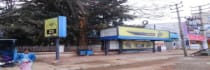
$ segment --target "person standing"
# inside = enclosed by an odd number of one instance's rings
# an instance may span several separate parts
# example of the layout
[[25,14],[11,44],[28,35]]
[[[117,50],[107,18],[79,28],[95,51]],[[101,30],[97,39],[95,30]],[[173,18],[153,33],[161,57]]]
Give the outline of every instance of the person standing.
[[21,70],[32,70],[32,65],[33,63],[36,59],[36,57],[34,53],[30,53],[30,50],[28,49],[24,49],[24,53],[21,53],[17,54],[17,58],[15,59],[16,63],[17,61],[20,69]]

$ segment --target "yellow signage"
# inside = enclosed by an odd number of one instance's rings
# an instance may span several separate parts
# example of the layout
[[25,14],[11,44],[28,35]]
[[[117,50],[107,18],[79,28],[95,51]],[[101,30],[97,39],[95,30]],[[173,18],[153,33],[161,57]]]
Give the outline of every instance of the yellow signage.
[[169,32],[168,31],[164,31],[154,30],[141,28],[129,27],[127,27],[119,26],[119,36],[131,36],[142,37],[157,38],[169,38]]
[[53,18],[45,20],[45,25],[44,23],[45,27],[45,37],[53,37],[58,36],[58,18]]
[[122,44],[124,50],[125,49],[139,49],[148,48],[152,48],[153,47],[153,43],[148,41],[123,41],[123,46]]

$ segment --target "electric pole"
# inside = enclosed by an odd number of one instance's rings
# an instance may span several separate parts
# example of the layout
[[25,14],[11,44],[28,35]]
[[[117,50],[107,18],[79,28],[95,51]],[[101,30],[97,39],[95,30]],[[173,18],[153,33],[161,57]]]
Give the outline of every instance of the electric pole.
[[[206,4],[204,5],[197,6],[195,7],[191,7],[191,9],[198,8],[197,10],[190,10],[193,12],[194,11],[198,11],[200,22],[201,26],[201,30],[202,34],[204,37],[204,41],[202,43],[202,51],[204,49],[208,49],[208,46],[206,37],[206,33],[204,28],[203,15],[203,10],[210,9],[208,8],[203,8],[205,7],[210,5],[210,4]],[[193,14],[193,13],[192,12],[192,14]]]
[[172,9],[170,10],[175,10],[177,14],[177,17],[179,25],[180,32],[181,42],[180,43],[182,47],[184,54],[184,56],[188,56],[187,53],[185,45],[185,41],[182,27],[180,13],[180,8],[184,7],[183,6],[181,1],[180,3],[177,3],[171,6],[175,6],[175,8],[174,9],[170,8]]

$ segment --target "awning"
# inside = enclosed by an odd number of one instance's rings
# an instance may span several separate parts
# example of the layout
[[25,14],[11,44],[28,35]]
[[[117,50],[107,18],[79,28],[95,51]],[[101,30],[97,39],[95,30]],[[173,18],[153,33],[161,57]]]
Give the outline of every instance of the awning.
[[101,37],[101,40],[145,40],[158,41],[167,41],[171,39],[167,38],[149,38],[145,37],[131,36],[108,36],[106,37]]

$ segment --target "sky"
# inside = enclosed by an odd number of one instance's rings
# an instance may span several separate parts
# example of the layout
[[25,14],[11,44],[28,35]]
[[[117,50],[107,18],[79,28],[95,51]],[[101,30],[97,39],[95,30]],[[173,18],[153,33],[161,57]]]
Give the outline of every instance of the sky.
[[[150,6],[147,8],[152,8],[157,7],[152,5],[152,4],[156,4],[164,7],[166,6],[173,5],[176,3],[180,3],[180,1],[182,1],[183,5],[183,8],[180,8],[185,11],[180,12],[181,16],[182,17],[191,16],[191,7],[192,7],[205,4],[210,3],[210,0],[128,0],[129,1],[125,4],[127,4],[133,8],[142,8],[144,6]],[[159,23],[164,23],[173,22],[177,22],[177,17],[176,13],[172,13],[172,10],[171,12],[170,7],[166,7],[165,9],[161,9],[160,11],[154,10],[153,9],[151,13],[154,14],[164,13],[165,17],[152,19],[142,18],[141,16],[144,14],[134,14],[133,12],[129,12],[129,14],[131,14],[139,16],[139,17],[134,20],[125,21],[125,23],[130,25],[132,24],[137,25],[141,24],[143,20],[147,20],[150,21],[148,22],[152,24]],[[0,3],[0,7],[2,5],[4,5]],[[184,21],[184,18],[181,20]]]
[[[170,5],[174,5],[176,3],[180,3],[182,1],[183,7],[181,9],[185,11],[180,12],[182,18],[183,17],[191,16],[191,7],[193,7],[206,4],[210,3],[210,0],[127,0],[129,1],[126,3],[132,7],[139,7],[139,8],[143,6],[141,5],[147,5],[153,3],[157,3],[155,4],[166,6]],[[139,25],[141,24],[143,20],[148,20],[150,24],[161,23],[177,22],[178,20],[177,21],[177,17],[176,13],[172,13],[172,9],[171,11],[169,6],[164,12],[165,14],[166,12],[166,16],[158,19],[150,19],[142,18],[140,17],[133,20],[128,21],[124,22],[129,25]],[[184,21],[184,18],[181,20]],[[130,12],[129,14],[131,14]]]

